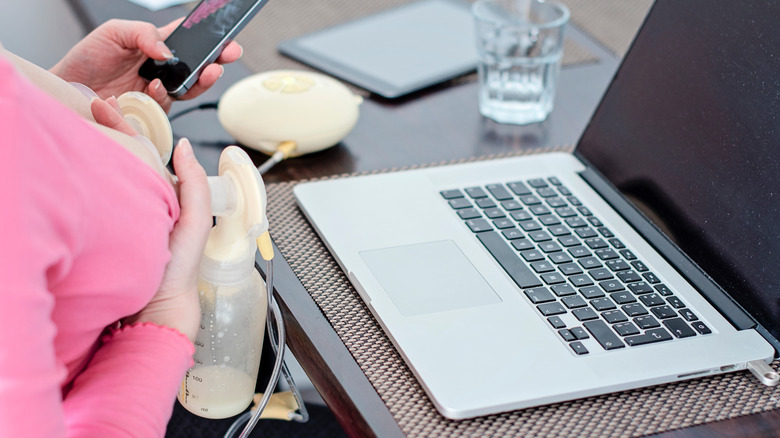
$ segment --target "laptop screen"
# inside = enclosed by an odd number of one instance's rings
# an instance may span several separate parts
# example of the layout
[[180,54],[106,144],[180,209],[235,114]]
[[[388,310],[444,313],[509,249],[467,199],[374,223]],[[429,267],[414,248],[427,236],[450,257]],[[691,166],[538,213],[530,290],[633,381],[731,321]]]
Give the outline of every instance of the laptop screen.
[[577,151],[640,208],[745,309],[776,338],[780,339],[780,130],[780,10],[780,3],[772,1],[657,0],[579,143]]

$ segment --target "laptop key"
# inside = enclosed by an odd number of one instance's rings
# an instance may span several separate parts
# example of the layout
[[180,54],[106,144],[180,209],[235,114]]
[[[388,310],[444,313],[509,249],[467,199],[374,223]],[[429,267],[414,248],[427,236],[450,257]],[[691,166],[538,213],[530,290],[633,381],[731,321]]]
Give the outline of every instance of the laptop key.
[[656,284],[654,287],[660,294],[664,296],[668,296],[672,295],[672,291],[664,284]]
[[505,219],[497,219],[493,221],[494,226],[498,229],[501,230],[507,229],[514,228],[514,222],[508,219],[503,218]]
[[595,251],[595,253],[601,260],[605,260],[605,261],[609,260],[618,259],[619,257],[620,256],[611,249],[604,248],[606,249],[600,249]]
[[642,278],[635,271],[631,270],[627,271],[618,272],[616,275],[625,283],[637,282],[642,280]]
[[642,315],[647,315],[648,313],[645,307],[638,303],[632,303],[630,304],[626,304],[621,307],[626,314],[630,317],[634,317]]
[[501,231],[502,235],[507,239],[510,240],[519,239],[524,237],[524,234],[517,229],[516,228],[512,228],[510,229],[505,229]]
[[[576,230],[575,231],[575,232],[580,238],[585,239],[590,239],[598,237],[596,233],[593,229],[585,227],[587,228],[580,228]],[[570,226],[575,227],[574,225],[569,224]],[[583,223],[582,227],[583,226],[587,226]],[[568,221],[567,219],[567,223],[569,223]]]
[[578,355],[584,355],[590,353],[587,349],[582,343],[578,341],[574,341],[569,343],[570,348]]
[[586,274],[574,275],[568,278],[572,285],[578,288],[588,286],[590,286],[594,284],[592,280]]
[[475,209],[473,208],[468,208],[466,209],[458,210],[457,213],[461,219],[466,220],[470,219],[474,219],[482,217],[481,213]]
[[617,304],[622,305],[636,302],[636,300],[630,292],[626,291],[619,291],[611,294],[610,296]]
[[624,289],[623,284],[616,280],[604,280],[606,281],[599,282],[599,284],[605,292],[614,292],[619,291]]
[[546,199],[546,203],[552,208],[556,209],[567,206],[566,201],[556,196],[557,197],[548,198]]
[[633,336],[626,337],[625,340],[628,345],[633,346],[644,345],[657,342],[667,341],[672,339],[672,337],[665,329],[661,328],[647,330],[645,334]]
[[613,310],[617,308],[613,301],[608,298],[598,298],[590,301],[591,305],[593,306],[595,310],[600,311]]
[[472,187],[470,188],[466,188],[465,190],[466,192],[470,197],[475,199],[480,198],[485,198],[487,197],[487,193],[480,187]]
[[558,329],[564,328],[567,326],[566,325],[560,317],[556,316],[552,316],[547,318],[547,320],[553,328]]
[[642,329],[648,329],[653,328],[660,327],[660,323],[651,315],[644,315],[646,316],[641,316],[634,318],[634,322]]
[[611,270],[616,272],[619,271],[629,270],[630,268],[627,262],[619,259],[605,259],[605,265]]
[[571,257],[568,254],[560,252],[555,252],[557,253],[551,253],[549,256],[550,260],[554,263],[559,264],[567,263],[572,261]]
[[558,188],[559,193],[564,196],[572,196],[572,192],[567,188],[564,186],[562,186]]
[[534,247],[533,243],[529,240],[525,238],[519,238],[521,239],[512,240],[511,243],[514,248],[519,251],[523,251],[533,249]]
[[584,297],[588,299],[600,298],[605,296],[604,292],[599,288],[595,286],[590,286],[588,287],[584,287],[579,289],[579,293]]
[[503,238],[494,231],[475,234],[480,241],[493,256],[519,287],[524,289],[541,286],[541,282],[517,255],[515,251],[507,245]]
[[648,307],[652,307],[662,305],[666,303],[664,299],[659,295],[655,293],[640,295],[639,299],[644,305]]
[[583,323],[585,327],[604,349],[609,350],[617,349],[625,347],[623,343],[605,322],[598,320],[594,320],[592,321],[587,321]]
[[553,285],[561,283],[565,283],[566,279],[563,275],[556,272],[546,273],[540,275],[545,284],[549,285]]
[[506,215],[504,211],[499,208],[492,208],[484,210],[485,217],[486,216],[491,219],[503,218],[507,216]]
[[561,298],[561,301],[567,308],[572,309],[581,308],[587,306],[587,303],[584,299],[577,295],[574,295]]
[[626,322],[629,320],[626,316],[622,311],[618,310],[613,310],[611,311],[606,311],[601,314],[604,319],[611,324],[622,322]]
[[520,222],[520,226],[525,232],[529,232],[541,230],[542,229],[541,225],[537,222],[533,220],[528,220],[530,221],[526,221]]
[[608,280],[614,278],[610,271],[605,268],[597,268],[591,270],[588,272],[594,280],[599,281]]
[[473,207],[472,203],[467,199],[463,198],[455,198],[457,199],[453,199],[448,202],[451,207],[452,208],[457,210],[460,209],[469,208]]
[[532,219],[533,217],[528,211],[522,210],[520,211],[514,211],[510,212],[511,217],[515,220],[519,222],[520,222]]
[[501,184],[488,184],[486,187],[487,189],[494,198],[499,201],[511,200],[513,197],[505,187]]
[[581,340],[590,338],[590,337],[586,331],[586,330],[581,327],[574,327],[570,329],[570,330],[578,340]]
[[702,335],[711,333],[711,331],[703,322],[699,321],[693,321],[692,323],[691,321],[691,326],[698,331]]
[[541,304],[554,301],[557,299],[553,295],[547,288],[543,287],[535,287],[537,288],[528,289],[524,290],[524,294],[530,299],[533,304]]
[[694,321],[698,320],[698,318],[693,312],[686,308],[684,308],[679,311],[681,315],[684,318],[688,321]]
[[534,205],[541,204],[541,200],[536,196],[534,195],[527,195],[520,198],[520,199],[523,203],[524,204],[528,206]]
[[579,321],[586,321],[591,320],[598,319],[598,314],[592,309],[588,307],[584,307],[586,308],[581,308],[573,310],[572,313]]
[[548,186],[547,182],[542,178],[535,178],[527,181],[528,185],[536,189],[543,188]]
[[650,309],[655,316],[660,319],[664,319],[671,318],[677,316],[676,312],[668,305],[661,306],[657,306]]
[[449,200],[449,199],[462,198],[464,197],[463,193],[458,189],[454,189],[450,190],[445,190],[440,192],[443,198]]
[[533,270],[537,273],[545,273],[550,272],[555,270],[553,264],[545,260],[540,260],[542,261],[533,262],[530,264]]
[[528,195],[532,194],[531,190],[522,182],[513,182],[506,184],[514,194],[518,196]]
[[628,285],[628,287],[634,294],[639,295],[648,293],[653,292],[653,288],[648,285],[647,283],[643,282],[636,282]]
[[475,204],[476,202],[477,206],[483,209],[488,209],[497,207],[496,203],[491,199],[489,198],[478,198],[480,199],[475,199]]
[[550,287],[555,294],[560,297],[570,296],[576,294],[576,290],[568,284],[558,284]]
[[576,337],[567,329],[562,329],[558,330],[559,335],[566,341],[568,342],[576,340]]
[[532,250],[523,251],[522,250],[521,255],[525,261],[529,262],[532,262],[542,260],[545,258],[543,254],[539,251],[534,249]]
[[509,211],[519,210],[523,208],[523,206],[518,202],[514,200],[508,200],[501,202],[501,206],[506,210]]
[[600,261],[594,257],[589,257],[583,258],[579,260],[578,261],[583,268],[588,269],[600,268],[602,265]]
[[685,307],[685,305],[678,297],[674,296],[670,296],[666,299],[672,307],[676,309],[680,309]]
[[536,307],[544,316],[550,316],[562,314],[566,313],[566,309],[558,302],[553,302],[551,303],[541,304]]
[[623,323],[619,323],[612,326],[618,334],[623,337],[632,335],[636,335],[640,333],[640,332],[633,323],[629,322],[625,322]]
[[580,245],[580,241],[575,236],[571,235],[564,235],[558,239],[559,243],[563,246],[566,247],[570,247]]
[[575,263],[565,263],[567,264],[560,265],[559,268],[561,272],[565,275],[569,276],[574,275],[581,274],[584,272],[583,271],[580,267],[580,266]]
[[483,219],[472,219],[465,222],[467,226],[471,229],[471,231],[475,233],[479,233],[487,231],[491,231],[494,229],[491,225],[487,220]]
[[663,323],[667,328],[675,337],[680,338],[691,337],[696,335],[696,332],[692,329],[684,322],[682,318],[673,318],[664,320]]

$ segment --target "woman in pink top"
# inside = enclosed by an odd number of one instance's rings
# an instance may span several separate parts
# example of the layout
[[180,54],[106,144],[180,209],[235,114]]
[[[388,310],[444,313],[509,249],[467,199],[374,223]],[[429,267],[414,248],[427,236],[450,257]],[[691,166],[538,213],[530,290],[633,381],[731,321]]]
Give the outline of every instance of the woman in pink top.
[[[200,316],[196,287],[196,272],[211,222],[207,177],[184,140],[175,148],[173,163],[179,181],[176,188],[148,142],[140,141],[115,108],[114,96],[130,90],[144,91],[168,109],[171,102],[158,80],[148,84],[135,74],[146,56],[162,59],[171,54],[161,42],[174,25],[159,30],[145,23],[111,21],[91,34],[48,73],[0,48],[0,176],[0,205],[4,205],[0,223],[0,302],[0,437],[66,437],[163,436],[183,374],[192,364],[193,344]],[[203,92],[221,75],[221,65],[209,66],[190,96]],[[82,82],[95,90],[101,99],[88,100],[65,81]],[[226,49],[220,62],[232,62],[240,56],[240,48],[234,44]]]

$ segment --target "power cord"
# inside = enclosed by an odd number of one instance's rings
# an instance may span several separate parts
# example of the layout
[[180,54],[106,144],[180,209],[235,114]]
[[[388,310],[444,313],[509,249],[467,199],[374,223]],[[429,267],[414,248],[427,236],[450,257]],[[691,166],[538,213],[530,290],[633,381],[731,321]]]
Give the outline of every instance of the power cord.
[[182,116],[195,111],[213,109],[218,109],[218,102],[208,102],[192,107],[182,110],[173,114],[168,117],[169,121],[172,121]]
[[[297,147],[296,143],[291,141],[285,141],[280,144],[270,158],[269,158],[258,167],[259,174],[264,174],[275,165],[290,156]],[[185,109],[170,115],[168,118],[171,122],[180,117],[193,112],[201,110],[218,109],[218,102],[208,102]]]

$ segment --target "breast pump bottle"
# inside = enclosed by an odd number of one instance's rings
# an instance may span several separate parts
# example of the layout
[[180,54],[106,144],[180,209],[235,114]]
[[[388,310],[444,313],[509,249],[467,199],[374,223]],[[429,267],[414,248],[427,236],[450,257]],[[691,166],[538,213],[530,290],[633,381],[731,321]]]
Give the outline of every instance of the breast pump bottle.
[[[208,178],[212,201],[212,214],[217,218],[206,245],[198,280],[202,319],[195,343],[194,366],[187,372],[178,395],[179,402],[191,412],[206,418],[226,418],[241,413],[258,396],[254,393],[261,356],[267,312],[270,299],[274,325],[269,319],[267,328],[272,334],[270,341],[276,357],[269,384],[255,406],[236,420],[231,427],[228,436],[246,421],[240,438],[248,437],[260,417],[306,422],[309,416],[292,376],[284,363],[285,332],[280,310],[272,297],[274,251],[265,210],[267,203],[265,188],[260,173],[244,150],[230,145],[221,154],[218,169],[219,176]],[[150,140],[157,149],[164,165],[170,159],[173,146],[171,129],[166,114],[153,99],[141,93],[129,92],[119,97],[118,102],[125,118],[139,133]],[[269,285],[265,283],[255,268],[255,252],[258,248],[266,264]],[[273,393],[280,376],[284,376],[290,388],[289,392]]]
[[238,147],[230,146],[223,151],[220,158],[218,177],[209,177],[212,199],[212,212],[217,218],[206,245],[198,282],[202,316],[195,344],[194,366],[186,373],[178,397],[181,404],[190,412],[206,418],[226,418],[240,413],[252,402],[261,355],[268,302],[264,282],[255,268],[256,241],[258,237],[268,238],[268,222],[265,214],[266,198],[264,185],[256,168],[245,152]]

